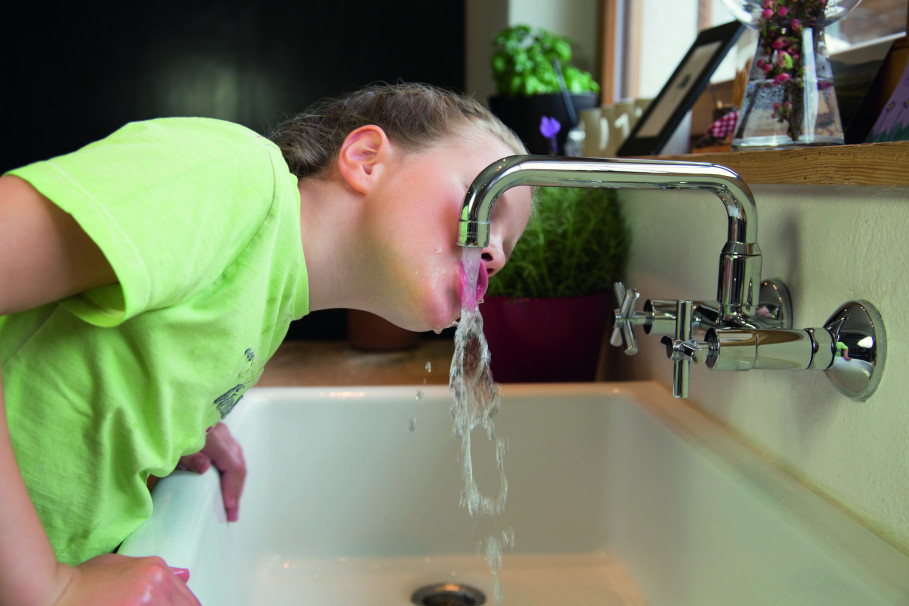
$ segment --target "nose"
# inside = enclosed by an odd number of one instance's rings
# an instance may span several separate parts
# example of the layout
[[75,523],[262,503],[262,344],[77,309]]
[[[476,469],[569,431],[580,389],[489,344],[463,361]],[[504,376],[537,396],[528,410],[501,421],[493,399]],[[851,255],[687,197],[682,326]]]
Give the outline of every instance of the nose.
[[490,241],[490,245],[482,249],[481,257],[485,266],[488,277],[493,275],[503,268],[507,260],[500,243],[494,235]]

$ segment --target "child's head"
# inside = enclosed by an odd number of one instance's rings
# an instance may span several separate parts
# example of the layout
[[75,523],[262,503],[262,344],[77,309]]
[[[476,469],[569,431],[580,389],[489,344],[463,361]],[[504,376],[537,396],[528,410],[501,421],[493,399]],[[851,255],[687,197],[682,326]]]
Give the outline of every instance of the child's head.
[[[311,301],[320,296],[315,308],[346,307],[369,310],[403,327],[419,331],[445,328],[460,315],[464,290],[463,249],[456,244],[459,217],[468,187],[483,169],[504,156],[527,153],[517,137],[484,107],[470,98],[423,84],[373,85],[342,98],[325,101],[279,126],[271,137],[280,147],[291,172],[298,178],[306,226],[320,224],[332,227],[303,233],[309,271],[316,276],[324,265],[332,265],[330,284],[344,284],[339,293],[324,283],[311,286]],[[491,276],[505,264],[527,221],[531,205],[529,188],[514,187],[499,197],[493,214],[490,244],[483,248],[476,295],[481,297]],[[319,250],[330,250],[332,254],[320,256]],[[339,280],[338,266],[347,274]],[[344,240],[334,241],[336,234],[343,234]]]
[[391,141],[405,151],[417,151],[449,138],[487,133],[502,141],[514,154],[527,154],[526,149],[516,135],[486,108],[473,98],[424,84],[403,83],[372,85],[342,97],[318,102],[302,113],[280,124],[269,136],[280,147],[291,172],[299,178],[318,177],[332,166],[347,135],[361,126],[372,124],[381,127]]

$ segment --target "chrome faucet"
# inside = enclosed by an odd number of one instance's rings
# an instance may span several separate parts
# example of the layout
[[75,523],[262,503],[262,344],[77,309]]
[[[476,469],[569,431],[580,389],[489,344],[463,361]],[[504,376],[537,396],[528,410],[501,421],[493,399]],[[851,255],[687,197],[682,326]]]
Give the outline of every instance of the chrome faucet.
[[[777,280],[761,281],[761,252],[757,242],[757,209],[751,190],[735,172],[723,166],[694,162],[541,156],[512,156],[501,159],[484,169],[469,187],[459,219],[458,245],[469,247],[485,247],[490,242],[490,217],[497,198],[514,186],[699,190],[712,192],[724,206],[728,222],[727,240],[720,253],[716,301],[648,300],[642,313],[634,310],[640,293],[616,283],[615,292],[618,304],[611,343],[630,355],[638,352],[633,326],[643,325],[645,332],[662,335],[668,356],[674,363],[673,394],[677,397],[688,397],[689,364],[702,363],[715,370],[746,370],[752,368],[800,368],[825,370],[840,391],[856,399],[867,399],[879,384],[884,358],[884,331],[880,315],[869,302],[851,302],[837,311],[822,329],[791,330],[791,306],[786,286]],[[849,324],[848,337],[843,337],[842,326]]]

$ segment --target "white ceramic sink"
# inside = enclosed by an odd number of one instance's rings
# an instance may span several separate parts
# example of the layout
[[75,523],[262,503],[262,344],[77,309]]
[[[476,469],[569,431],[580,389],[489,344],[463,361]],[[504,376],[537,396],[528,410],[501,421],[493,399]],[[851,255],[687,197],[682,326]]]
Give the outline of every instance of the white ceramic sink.
[[[505,463],[509,487],[506,513],[498,520],[474,520],[458,505],[461,486],[459,444],[452,436],[447,388],[409,387],[251,389],[227,421],[244,446],[250,471],[238,524],[225,523],[216,474],[176,473],[156,485],[154,516],[125,542],[120,553],[163,556],[169,564],[191,569],[190,586],[205,606],[370,604],[380,606],[407,605],[417,587],[442,582],[466,583],[483,591],[492,605],[492,576],[476,544],[490,533],[513,528],[515,549],[505,552],[501,577],[505,606],[642,604],[663,605],[759,604],[836,605],[909,604],[909,557],[752,451],[706,417],[653,383],[601,383],[577,385],[506,385],[495,429],[510,444]],[[481,488],[496,489],[494,450],[483,432],[474,435],[473,457]]]

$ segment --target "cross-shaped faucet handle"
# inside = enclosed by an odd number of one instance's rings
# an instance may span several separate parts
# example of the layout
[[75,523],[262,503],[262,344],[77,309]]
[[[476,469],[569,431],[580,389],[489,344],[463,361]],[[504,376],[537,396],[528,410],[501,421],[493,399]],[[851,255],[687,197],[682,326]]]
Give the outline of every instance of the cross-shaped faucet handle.
[[633,329],[635,321],[635,310],[637,301],[640,296],[639,292],[633,288],[626,291],[623,282],[615,282],[614,287],[614,294],[620,307],[615,310],[615,320],[614,327],[610,342],[613,346],[620,347],[625,346],[625,355],[633,355],[639,352]]

